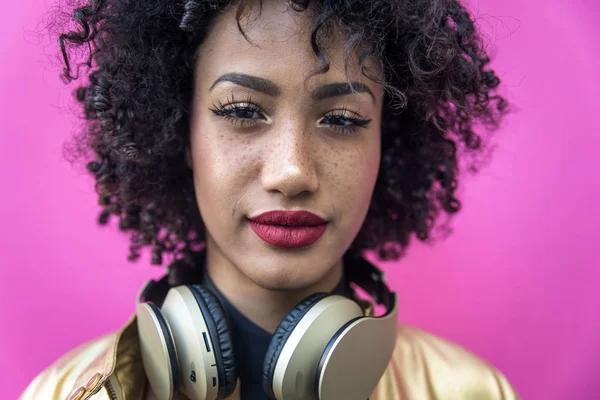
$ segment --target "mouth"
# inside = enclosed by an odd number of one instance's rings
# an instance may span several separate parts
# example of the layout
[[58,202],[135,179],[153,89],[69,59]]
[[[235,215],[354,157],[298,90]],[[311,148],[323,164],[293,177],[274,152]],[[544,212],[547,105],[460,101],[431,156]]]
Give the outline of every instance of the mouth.
[[248,218],[250,227],[263,241],[274,246],[284,248],[300,248],[308,246],[316,242],[323,234],[327,227],[328,221],[308,211],[270,211],[261,214],[255,217]]

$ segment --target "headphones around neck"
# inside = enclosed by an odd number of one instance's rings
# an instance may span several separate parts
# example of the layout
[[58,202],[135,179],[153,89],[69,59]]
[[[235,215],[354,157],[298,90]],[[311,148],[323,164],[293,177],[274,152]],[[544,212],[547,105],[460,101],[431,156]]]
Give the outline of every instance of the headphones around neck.
[[[323,293],[314,294],[301,301],[285,316],[274,333],[264,359],[263,370],[263,387],[272,399],[283,400],[315,399],[320,400],[367,400],[384,373],[392,355],[397,335],[397,295],[391,292],[384,282],[384,275],[378,268],[363,258],[344,255],[344,273],[347,280],[356,284],[386,309],[386,313],[380,317],[367,316],[357,302],[343,296]],[[184,285],[170,287],[166,276],[157,281],[150,280],[140,292],[136,309],[139,340],[144,369],[157,400],[173,400],[180,391],[191,400],[224,399],[233,393],[237,380],[233,347],[226,314],[217,296],[202,284]]]

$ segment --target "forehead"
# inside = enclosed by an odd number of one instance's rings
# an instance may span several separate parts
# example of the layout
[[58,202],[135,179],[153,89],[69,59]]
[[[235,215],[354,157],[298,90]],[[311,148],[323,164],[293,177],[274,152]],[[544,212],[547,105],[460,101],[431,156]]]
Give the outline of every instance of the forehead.
[[[263,5],[261,10],[256,2],[250,2],[240,21],[242,28],[248,39],[245,38],[239,30],[236,19],[237,6],[233,6],[216,18],[209,33],[198,51],[199,63],[204,74],[215,76],[228,72],[236,71],[263,76],[273,76],[281,82],[304,82],[304,77],[321,65],[314,52],[310,41],[313,21],[313,11],[309,9],[303,12],[296,12],[289,5],[289,1],[279,0],[263,0]],[[330,65],[330,71],[323,75],[315,77],[315,81],[320,79],[342,81],[346,80],[344,69],[344,48],[346,37],[344,30],[340,27],[328,30],[326,40],[322,39],[318,42]],[[352,79],[359,82],[366,82],[366,78],[360,74],[357,59],[358,52],[354,52],[348,61],[349,71]],[[372,60],[365,64],[371,68],[376,66]]]

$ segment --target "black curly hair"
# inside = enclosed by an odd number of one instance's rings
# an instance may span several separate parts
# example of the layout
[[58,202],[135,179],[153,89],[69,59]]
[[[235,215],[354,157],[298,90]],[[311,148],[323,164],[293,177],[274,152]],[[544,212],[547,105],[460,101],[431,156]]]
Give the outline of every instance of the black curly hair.
[[[101,211],[99,222],[105,225],[113,215],[118,217],[120,230],[130,232],[130,260],[137,259],[145,246],[152,249],[152,264],[163,264],[163,255],[173,256],[173,264],[192,264],[204,241],[204,228],[194,195],[192,172],[185,164],[184,152],[189,140],[189,121],[196,50],[205,37],[215,16],[227,8],[237,6],[236,16],[240,32],[245,35],[240,22],[250,2],[246,0],[89,0],[86,5],[70,8],[75,27],[58,36],[65,67],[62,75],[68,82],[78,79],[82,67],[86,68],[88,80],[76,89],[76,98],[84,107],[85,129],[76,137],[77,149],[83,149],[88,169],[94,175]],[[310,7],[314,14],[310,43],[322,66],[319,72],[327,71],[329,65],[320,42],[327,30],[343,25],[347,32],[346,53],[361,47],[360,62],[376,58],[384,68],[384,79],[371,78],[364,67],[362,73],[383,85],[385,94],[382,116],[382,154],[379,172],[367,218],[348,251],[358,254],[372,249],[380,260],[399,259],[408,245],[412,233],[425,242],[429,237],[441,211],[449,216],[459,211],[460,203],[456,196],[459,158],[482,153],[487,146],[480,133],[475,132],[475,123],[494,131],[508,108],[504,97],[492,93],[501,81],[488,66],[490,59],[470,14],[458,0],[290,0],[290,6],[299,13]]]

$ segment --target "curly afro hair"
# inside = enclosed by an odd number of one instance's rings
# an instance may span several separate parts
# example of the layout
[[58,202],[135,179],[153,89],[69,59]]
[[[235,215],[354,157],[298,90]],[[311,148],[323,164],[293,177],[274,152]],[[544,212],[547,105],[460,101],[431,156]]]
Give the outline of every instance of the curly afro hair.
[[[174,264],[192,265],[204,242],[204,226],[195,200],[191,170],[185,164],[184,152],[189,140],[189,118],[196,50],[205,37],[214,17],[228,7],[237,7],[236,16],[240,32],[244,34],[240,21],[250,4],[248,0],[88,0],[87,4],[70,8],[75,27],[60,35],[59,42],[65,66],[62,76],[69,82],[78,79],[82,68],[86,68],[86,82],[76,89],[76,98],[84,108],[85,128],[75,139],[79,149],[84,151],[88,170],[93,174],[101,208],[99,223],[106,224],[113,215],[118,218],[120,230],[130,233],[130,261],[138,258],[143,247],[151,247],[153,264],[162,264],[164,255],[171,256]],[[481,154],[488,147],[473,125],[496,129],[508,107],[504,97],[492,93],[501,81],[488,66],[490,61],[470,14],[457,0],[290,0],[290,7],[297,12],[314,11],[312,31],[308,39],[325,72],[329,65],[321,45],[327,30],[343,25],[347,33],[346,50],[361,49],[360,60],[377,59],[384,68],[384,78],[376,81],[384,86],[385,96],[382,117],[382,154],[379,173],[368,214],[349,251],[356,254],[371,250],[381,260],[399,259],[406,248],[413,233],[423,242],[431,237],[434,224],[442,211],[449,217],[461,208],[456,193],[460,161],[463,157]]]

